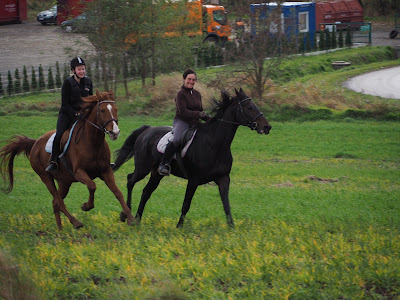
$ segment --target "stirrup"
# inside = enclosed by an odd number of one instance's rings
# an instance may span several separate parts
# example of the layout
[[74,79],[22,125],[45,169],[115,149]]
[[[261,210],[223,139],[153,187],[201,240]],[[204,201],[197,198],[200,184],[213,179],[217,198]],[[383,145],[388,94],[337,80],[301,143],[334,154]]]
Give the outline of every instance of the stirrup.
[[169,164],[160,164],[160,165],[157,170],[160,175],[165,176],[169,176],[171,171],[171,168]]
[[52,172],[56,172],[58,170],[58,166],[57,162],[53,161],[49,161],[51,162],[49,164],[45,170],[46,171],[52,173]]

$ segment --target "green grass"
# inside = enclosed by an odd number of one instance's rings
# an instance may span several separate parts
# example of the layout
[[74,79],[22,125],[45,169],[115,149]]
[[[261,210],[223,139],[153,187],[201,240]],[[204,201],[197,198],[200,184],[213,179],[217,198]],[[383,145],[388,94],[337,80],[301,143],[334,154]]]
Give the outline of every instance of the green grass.
[[[104,184],[97,179],[95,209],[89,212],[80,211],[80,205],[87,200],[88,192],[82,184],[74,184],[66,200],[67,207],[85,226],[75,231],[64,216],[64,231],[57,230],[51,206],[51,196],[23,156],[17,158],[15,169],[15,189],[9,194],[0,193],[0,251],[11,257],[36,286],[41,297],[48,299],[259,299],[395,299],[400,296],[400,215],[399,163],[400,159],[400,124],[396,122],[361,121],[348,119],[340,122],[327,121],[309,122],[272,122],[271,135],[261,136],[246,128],[239,128],[232,146],[234,161],[231,177],[230,200],[236,228],[228,229],[216,185],[210,184],[199,187],[182,230],[176,229],[187,181],[174,177],[165,178],[147,204],[141,225],[130,227],[118,221],[119,204]],[[24,134],[34,138],[55,127],[56,117],[31,117],[1,116],[0,120],[6,130],[0,131],[0,141],[15,134]],[[108,143],[113,150],[118,149],[131,131],[143,124],[170,125],[169,118],[120,117],[121,136],[117,141]],[[115,174],[118,185],[126,196],[126,175],[133,171],[133,161],[129,161]],[[133,209],[135,213],[146,179],[134,186]]]

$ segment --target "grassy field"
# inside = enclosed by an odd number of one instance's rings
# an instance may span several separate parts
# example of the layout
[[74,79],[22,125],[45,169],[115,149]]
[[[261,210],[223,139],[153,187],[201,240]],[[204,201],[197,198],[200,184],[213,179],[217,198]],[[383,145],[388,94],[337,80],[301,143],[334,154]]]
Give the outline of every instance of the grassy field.
[[[4,264],[0,255],[0,267],[19,265],[21,278],[10,285],[0,279],[0,296],[22,293],[19,283],[36,287],[28,296],[50,299],[331,299],[395,299],[400,296],[400,183],[399,179],[400,145],[400,122],[359,121],[348,118],[339,122],[327,121],[305,122],[271,122],[272,130],[269,136],[260,136],[246,128],[240,128],[232,145],[234,161],[231,177],[230,199],[236,228],[228,229],[216,186],[211,184],[200,187],[195,196],[183,230],[176,229],[187,181],[173,177],[164,178],[146,207],[141,225],[130,227],[118,221],[119,205],[105,185],[97,178],[96,208],[89,212],[80,211],[80,205],[87,200],[88,193],[82,184],[74,184],[66,200],[67,207],[85,226],[75,231],[64,216],[64,231],[57,230],[52,210],[50,195],[23,155],[16,160],[14,190],[9,194],[0,193],[0,250],[11,262]],[[24,134],[35,139],[55,126],[55,117],[19,117],[15,116],[0,116],[3,129],[0,133],[0,141],[15,134]],[[117,141],[108,143],[113,150],[118,149],[131,131],[143,124],[170,125],[169,118],[121,117],[120,122],[122,133]],[[133,171],[133,161],[129,161],[116,174],[117,183],[126,196],[126,175]],[[135,213],[145,179],[134,188],[133,209]]]

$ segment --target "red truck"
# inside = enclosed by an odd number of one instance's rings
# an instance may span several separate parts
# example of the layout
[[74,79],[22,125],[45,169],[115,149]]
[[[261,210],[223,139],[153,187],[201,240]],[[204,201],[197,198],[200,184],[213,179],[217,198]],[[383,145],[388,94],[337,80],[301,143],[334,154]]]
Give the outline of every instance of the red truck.
[[27,5],[26,0],[1,0],[0,3],[0,23],[10,23],[8,22],[20,23],[23,21],[27,20]]

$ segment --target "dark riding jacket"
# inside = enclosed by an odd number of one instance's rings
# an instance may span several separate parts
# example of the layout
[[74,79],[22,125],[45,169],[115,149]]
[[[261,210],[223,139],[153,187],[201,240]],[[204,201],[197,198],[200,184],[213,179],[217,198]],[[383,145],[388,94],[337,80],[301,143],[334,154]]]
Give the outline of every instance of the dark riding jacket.
[[194,89],[190,89],[183,86],[178,92],[175,100],[176,104],[176,112],[175,119],[179,119],[186,122],[190,125],[192,125],[200,123],[199,118],[200,120],[199,113],[203,110],[201,96],[200,92]]
[[81,97],[86,97],[93,94],[93,87],[92,82],[90,78],[85,76],[81,79],[79,84],[75,79],[73,75],[64,81],[62,88],[62,104],[60,109],[60,113],[64,113],[71,119],[73,119],[76,113],[80,112],[81,102],[82,102]]
[[75,79],[73,75],[64,81],[62,88],[62,102],[57,121],[56,134],[53,143],[51,160],[56,162],[59,152],[60,154],[60,142],[63,134],[71,125],[75,118],[75,116],[80,110],[82,100],[81,97],[85,97],[93,94],[93,88],[92,83],[89,77],[85,77],[81,79],[79,84]]

